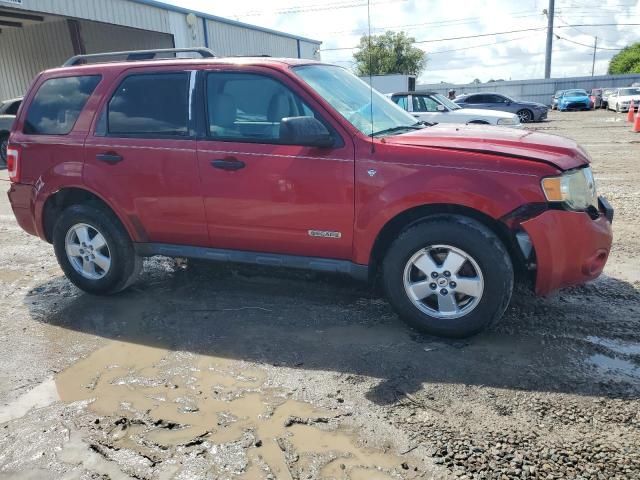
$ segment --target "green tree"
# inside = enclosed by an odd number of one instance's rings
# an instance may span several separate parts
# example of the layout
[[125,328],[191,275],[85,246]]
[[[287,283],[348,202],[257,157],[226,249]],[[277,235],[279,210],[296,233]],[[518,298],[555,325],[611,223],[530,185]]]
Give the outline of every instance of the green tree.
[[640,42],[627,46],[612,58],[609,64],[608,71],[609,74],[619,74],[640,73]]
[[388,32],[381,35],[363,36],[354,57],[356,64],[356,72],[359,76],[390,74],[404,74],[419,75],[426,66],[426,53],[413,45],[415,39],[407,36],[404,32]]

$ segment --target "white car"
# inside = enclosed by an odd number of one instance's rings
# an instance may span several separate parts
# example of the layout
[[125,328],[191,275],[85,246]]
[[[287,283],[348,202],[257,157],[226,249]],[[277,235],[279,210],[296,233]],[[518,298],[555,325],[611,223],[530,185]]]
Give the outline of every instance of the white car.
[[632,100],[636,111],[637,111],[640,103],[640,87],[628,87],[626,88],[619,88],[609,95],[607,108],[610,110],[614,110],[617,112],[628,112]]
[[516,128],[524,128],[517,114],[485,109],[462,108],[441,94],[430,92],[400,92],[386,95],[395,103],[410,113],[419,120],[431,123],[485,124],[511,127]]

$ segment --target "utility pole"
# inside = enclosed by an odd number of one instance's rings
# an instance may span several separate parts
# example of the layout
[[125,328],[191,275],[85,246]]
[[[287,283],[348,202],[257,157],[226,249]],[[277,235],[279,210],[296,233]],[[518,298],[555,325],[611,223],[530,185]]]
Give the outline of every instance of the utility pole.
[[595,38],[593,50],[592,70],[591,74],[592,78],[594,75],[595,63],[596,57],[597,45],[598,37],[596,36]]
[[548,8],[546,12],[548,18],[548,22],[546,44],[545,67],[545,78],[550,78],[551,70],[551,59],[552,55],[553,35],[554,15],[555,5],[555,0],[549,0],[549,4]]

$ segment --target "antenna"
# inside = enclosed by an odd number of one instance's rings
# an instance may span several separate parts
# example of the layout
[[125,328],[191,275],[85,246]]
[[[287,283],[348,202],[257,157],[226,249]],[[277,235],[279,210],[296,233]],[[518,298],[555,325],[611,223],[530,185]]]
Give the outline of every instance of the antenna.
[[375,151],[374,134],[373,100],[372,71],[372,50],[371,27],[370,0],[367,0],[368,31],[369,62],[369,73],[370,95],[370,113],[371,135],[370,134],[371,142],[371,151],[372,155]]

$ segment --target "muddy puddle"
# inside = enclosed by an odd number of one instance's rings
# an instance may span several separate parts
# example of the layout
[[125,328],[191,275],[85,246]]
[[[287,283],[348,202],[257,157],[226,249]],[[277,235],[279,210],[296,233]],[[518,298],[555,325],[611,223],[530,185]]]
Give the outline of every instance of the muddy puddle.
[[382,479],[408,478],[402,466],[406,459],[364,447],[358,443],[356,434],[340,425],[345,413],[333,410],[325,411],[307,403],[294,400],[283,389],[271,388],[263,370],[236,361],[120,342],[113,342],[57,375],[56,384],[61,400],[68,402],[90,400],[89,408],[97,417],[95,421],[103,429],[97,437],[98,443],[111,451],[130,450],[158,464],[170,451],[195,449],[213,457],[227,478],[262,479],[271,474],[273,478]]

